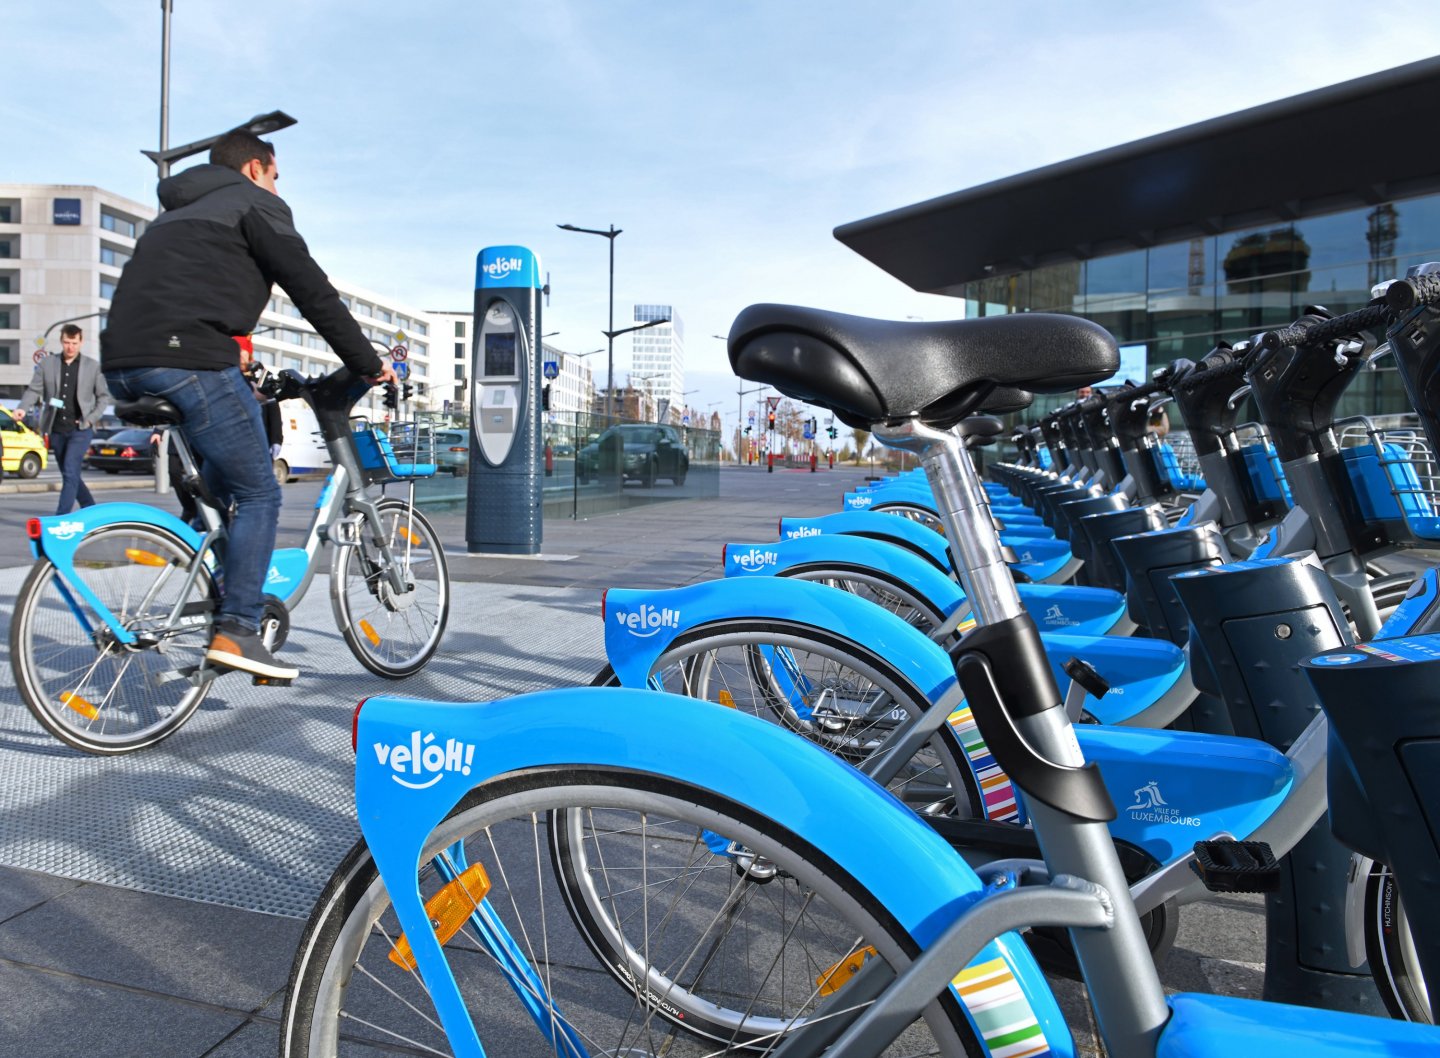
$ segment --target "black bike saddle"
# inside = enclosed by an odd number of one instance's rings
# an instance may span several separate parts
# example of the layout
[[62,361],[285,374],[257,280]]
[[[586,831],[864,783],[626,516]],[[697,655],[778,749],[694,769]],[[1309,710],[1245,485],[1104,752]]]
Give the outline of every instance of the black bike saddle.
[[115,401],[115,415],[123,421],[143,427],[153,427],[179,424],[183,419],[183,413],[167,399],[148,395],[133,401]]
[[830,409],[847,425],[864,429],[880,422],[897,422],[918,415],[927,425],[946,430],[975,410],[997,386],[1061,393],[1108,378],[1118,370],[1119,358],[1114,338],[1100,326],[1077,317],[1037,313],[944,322],[900,322],[870,319],[796,306],[761,304],[743,309],[731,327],[728,345],[733,370],[741,378],[774,386],[786,395]]

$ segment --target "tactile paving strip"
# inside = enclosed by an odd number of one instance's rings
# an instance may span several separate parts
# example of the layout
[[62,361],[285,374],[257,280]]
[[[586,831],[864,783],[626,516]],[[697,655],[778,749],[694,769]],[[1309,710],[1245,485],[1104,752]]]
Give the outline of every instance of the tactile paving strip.
[[[353,803],[353,756],[349,742],[353,705],[367,694],[395,693],[423,698],[485,701],[509,694],[589,682],[603,664],[599,602],[595,592],[454,582],[450,618],[440,652],[421,673],[404,681],[385,681],[364,670],[345,645],[331,614],[328,577],[317,577],[293,617],[290,638],[280,657],[301,667],[302,675],[290,688],[255,687],[242,674],[221,677],[186,726],[154,748],[111,759],[82,754],[55,741],[34,721],[15,688],[7,650],[0,671],[0,864],[82,880],[293,917],[306,917],[323,883],[358,836]],[[0,611],[11,615],[26,569],[0,570]]]

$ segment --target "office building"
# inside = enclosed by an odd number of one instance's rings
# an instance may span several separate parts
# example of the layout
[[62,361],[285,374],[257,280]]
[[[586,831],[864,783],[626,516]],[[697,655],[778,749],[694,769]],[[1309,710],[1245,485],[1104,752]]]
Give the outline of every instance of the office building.
[[[30,380],[36,355],[42,347],[58,352],[59,323],[74,319],[85,331],[87,354],[98,357],[98,339],[119,277],[156,208],[88,185],[0,184],[0,398],[13,403]],[[395,346],[404,344],[417,407],[437,407],[446,394],[433,386],[438,380],[432,364],[432,323],[426,314],[395,299],[332,277],[332,281],[366,337],[390,360]],[[253,333],[256,356],[269,367],[314,375],[335,369],[340,361],[277,286]],[[378,394],[360,406],[375,415],[384,415]],[[449,382],[449,346],[440,346],[445,381]]]
[[666,419],[679,423],[684,401],[684,325],[671,305],[638,304],[634,306],[633,318],[636,325],[665,318],[670,322],[634,332],[631,336],[631,355],[630,385],[646,387],[658,406],[668,409]]

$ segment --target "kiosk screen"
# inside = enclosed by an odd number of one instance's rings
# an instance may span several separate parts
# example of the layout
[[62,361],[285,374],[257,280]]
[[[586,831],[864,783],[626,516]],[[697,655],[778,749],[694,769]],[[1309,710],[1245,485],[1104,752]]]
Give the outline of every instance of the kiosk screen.
[[484,372],[486,377],[513,377],[517,375],[516,360],[516,346],[515,333],[489,333],[485,335],[484,352]]

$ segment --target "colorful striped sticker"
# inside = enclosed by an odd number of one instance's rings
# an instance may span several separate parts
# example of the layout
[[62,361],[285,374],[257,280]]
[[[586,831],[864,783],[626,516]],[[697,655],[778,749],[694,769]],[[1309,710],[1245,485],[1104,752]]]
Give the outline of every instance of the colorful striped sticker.
[[1019,823],[1021,819],[1021,811],[1011,779],[1000,767],[980,734],[969,706],[962,706],[947,717],[970,762],[980,787],[986,819]]
[[964,968],[951,983],[979,1031],[992,1058],[1037,1058],[1051,1054],[1051,1048],[1020,986],[1004,960],[998,958]]

